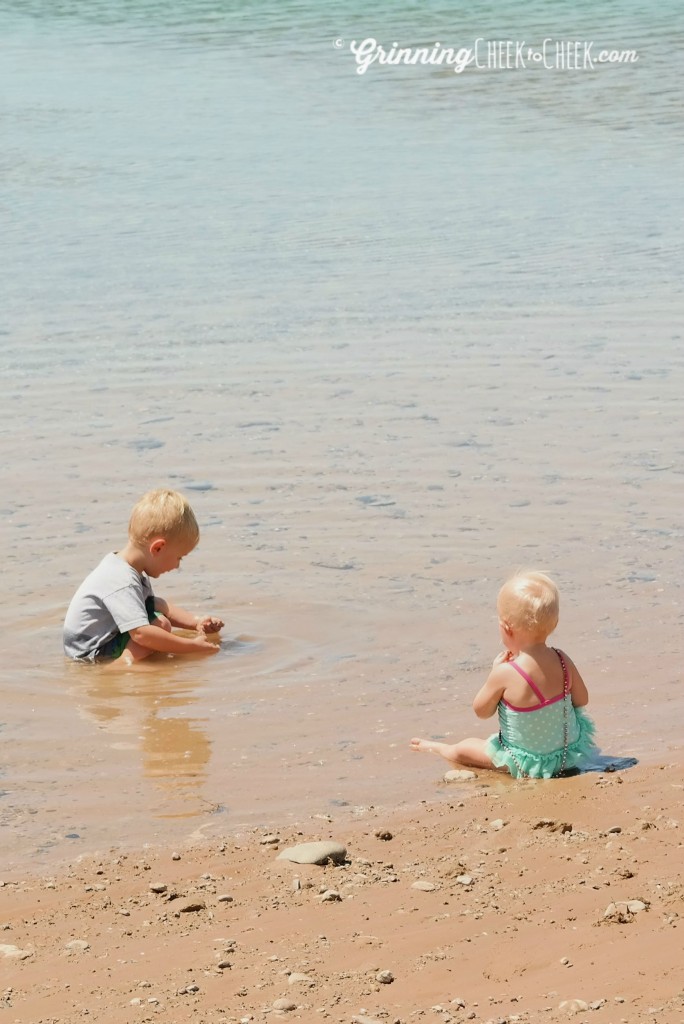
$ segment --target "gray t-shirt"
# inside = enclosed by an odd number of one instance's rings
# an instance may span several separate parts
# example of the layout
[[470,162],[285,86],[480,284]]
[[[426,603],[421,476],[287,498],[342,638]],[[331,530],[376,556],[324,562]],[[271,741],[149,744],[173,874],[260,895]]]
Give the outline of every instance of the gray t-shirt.
[[147,574],[141,574],[115,553],[109,553],[79,587],[70,604],[65,619],[63,636],[65,653],[75,659],[94,660],[105,645],[121,633],[149,624],[145,600],[154,594]]

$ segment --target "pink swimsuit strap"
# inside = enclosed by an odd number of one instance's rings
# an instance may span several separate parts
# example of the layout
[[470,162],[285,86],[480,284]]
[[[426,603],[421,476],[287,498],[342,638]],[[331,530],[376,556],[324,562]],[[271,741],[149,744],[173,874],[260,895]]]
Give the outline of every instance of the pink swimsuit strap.
[[512,710],[523,712],[535,711],[562,700],[569,691],[570,687],[569,675],[566,663],[561,653],[558,649],[553,648],[560,660],[563,671],[564,683],[564,688],[562,693],[554,698],[546,699],[528,674],[514,661],[507,662],[521,677],[525,679],[539,701],[539,704],[529,707],[521,708],[513,705],[502,698],[504,704]]

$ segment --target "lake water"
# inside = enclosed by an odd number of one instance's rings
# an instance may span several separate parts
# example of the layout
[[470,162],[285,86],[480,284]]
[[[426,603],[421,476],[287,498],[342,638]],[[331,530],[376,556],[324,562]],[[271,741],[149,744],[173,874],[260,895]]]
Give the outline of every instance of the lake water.
[[[605,752],[665,763],[680,758],[684,700],[680,683],[683,324],[681,55],[684,17],[680,4],[593,3],[348,3],[339,11],[309,0],[0,2],[3,313],[0,329],[0,538],[3,550],[0,865],[38,865],[116,843],[172,842],[258,824],[353,814],[370,804],[394,807],[443,797],[440,764],[407,752],[410,735],[488,734],[469,706],[499,645],[493,603],[502,578],[519,565],[543,567],[558,579],[564,603],[557,638],[584,671]],[[220,613],[228,623],[221,652],[209,661],[165,660],[124,675],[64,662],[60,626],[72,591],[106,551],[122,545],[129,509],[143,491],[166,484],[188,493],[202,527],[202,543],[179,574],[163,578],[157,591],[189,607]],[[556,64],[586,53],[634,51],[639,59],[590,67],[494,67],[373,64],[360,75],[350,44],[373,38],[385,48],[467,48],[510,40]]]

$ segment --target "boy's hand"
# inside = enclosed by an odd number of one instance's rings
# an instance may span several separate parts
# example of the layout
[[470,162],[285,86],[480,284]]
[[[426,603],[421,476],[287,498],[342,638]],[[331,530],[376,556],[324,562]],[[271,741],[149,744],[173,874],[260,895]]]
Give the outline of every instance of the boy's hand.
[[219,618],[211,616],[204,617],[198,617],[196,625],[197,632],[200,634],[217,633],[223,628],[224,622]]
[[199,633],[197,637],[192,642],[192,649],[198,653],[202,653],[213,654],[217,653],[219,649],[219,645],[212,642],[202,633]]

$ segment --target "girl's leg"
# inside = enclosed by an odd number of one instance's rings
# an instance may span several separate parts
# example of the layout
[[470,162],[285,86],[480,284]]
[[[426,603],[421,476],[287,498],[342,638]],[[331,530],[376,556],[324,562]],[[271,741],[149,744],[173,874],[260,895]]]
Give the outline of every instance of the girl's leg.
[[496,770],[489,756],[486,752],[486,741],[478,738],[468,738],[454,744],[448,744],[443,742],[414,738],[410,744],[411,749],[418,752],[436,753],[443,757],[452,767],[472,767]]

